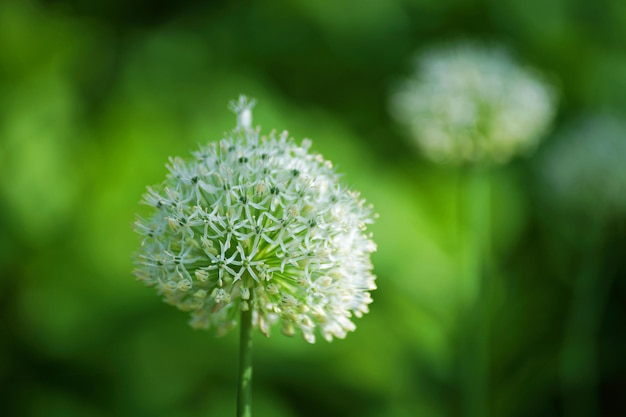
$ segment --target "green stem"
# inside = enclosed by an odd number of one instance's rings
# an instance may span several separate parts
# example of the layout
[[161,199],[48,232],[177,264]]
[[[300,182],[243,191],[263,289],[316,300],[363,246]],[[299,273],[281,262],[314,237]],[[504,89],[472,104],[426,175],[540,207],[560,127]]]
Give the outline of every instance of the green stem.
[[573,283],[573,291],[569,317],[565,330],[563,349],[561,353],[561,381],[563,393],[563,405],[564,415],[568,417],[593,417],[599,415],[598,398],[598,363],[597,340],[610,283],[608,279],[601,274],[602,234],[598,232],[598,236],[592,236],[586,249],[585,254]]
[[489,289],[488,275],[491,257],[490,238],[490,193],[489,169],[478,166],[470,166],[463,173],[463,211],[465,216],[464,273],[464,289],[466,294],[467,308],[462,319],[461,372],[464,410],[463,414],[467,417],[487,417],[489,413],[488,401],[489,393]]
[[237,397],[237,417],[251,417],[251,397],[252,375],[252,310],[241,311],[240,336],[239,359],[238,388]]

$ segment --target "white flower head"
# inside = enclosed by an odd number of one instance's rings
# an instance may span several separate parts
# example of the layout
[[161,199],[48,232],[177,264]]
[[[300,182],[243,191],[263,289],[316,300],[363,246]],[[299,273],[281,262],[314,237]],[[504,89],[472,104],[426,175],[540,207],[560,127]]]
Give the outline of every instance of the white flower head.
[[504,49],[482,47],[469,43],[461,43],[449,47],[432,50],[418,56],[414,75],[403,84],[391,97],[390,111],[398,121],[409,126],[411,134],[427,157],[438,162],[456,163],[471,162],[504,163],[516,154],[532,151],[549,129],[556,110],[556,92],[535,71],[519,66]]
[[334,337],[342,338],[355,328],[353,318],[368,312],[371,291],[376,288],[369,254],[377,249],[365,227],[373,221],[372,209],[356,192],[342,186],[330,162],[310,150],[311,142],[305,139],[299,146],[286,132],[264,136],[251,126],[253,102],[243,97],[230,105],[237,115],[238,127],[220,141],[200,148],[188,162],[180,158],[170,158],[168,177],[160,186],[149,188],[142,201],[151,207],[151,215],[137,220],[135,229],[142,237],[135,275],[149,286],[155,286],[166,302],[191,313],[191,326],[199,328],[216,328],[220,335],[236,325],[240,310],[252,310],[254,324],[268,336],[271,324],[281,321],[283,333],[290,335],[299,331],[308,342],[314,342],[317,331],[329,342]]
[[626,120],[612,114],[599,114],[583,117],[558,134],[553,145],[547,148],[541,163],[542,172],[550,191],[550,195],[570,211],[585,213],[587,218],[598,220],[606,220],[626,213],[626,132]]

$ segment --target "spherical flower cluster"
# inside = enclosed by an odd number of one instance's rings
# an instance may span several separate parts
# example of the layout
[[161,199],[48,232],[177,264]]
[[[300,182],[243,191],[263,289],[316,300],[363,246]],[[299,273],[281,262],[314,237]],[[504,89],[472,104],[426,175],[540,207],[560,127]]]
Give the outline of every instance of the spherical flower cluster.
[[556,137],[553,145],[547,148],[540,165],[549,188],[550,195],[570,211],[584,213],[588,219],[607,220],[614,216],[626,213],[626,165],[624,161],[626,153],[626,120],[610,114],[600,114],[579,119]]
[[377,248],[365,228],[373,219],[372,209],[357,193],[341,185],[331,163],[309,149],[312,142],[305,140],[299,146],[285,132],[261,137],[259,129],[251,129],[253,103],[242,97],[231,104],[238,117],[238,127],[218,143],[212,143],[194,153],[192,160],[170,159],[166,181],[158,187],[149,188],[142,201],[150,207],[151,215],[137,220],[135,229],[143,238],[137,258],[136,276],[148,285],[156,287],[166,302],[191,313],[191,326],[198,328],[216,328],[221,335],[236,325],[240,311],[252,310],[253,322],[266,336],[274,322],[281,322],[283,334],[291,335],[298,331],[312,344],[318,331],[329,342],[333,337],[342,338],[356,327],[352,319],[368,312],[368,304],[372,301],[370,291],[376,288],[369,255]]
[[430,51],[418,57],[414,76],[404,82],[391,98],[390,111],[398,121],[409,126],[411,133],[426,156],[438,162],[460,163],[469,162],[504,163],[516,154],[532,150],[549,128],[555,113],[556,96],[555,91],[530,69],[520,67],[504,49],[479,47],[473,44],[464,43],[450,47]]

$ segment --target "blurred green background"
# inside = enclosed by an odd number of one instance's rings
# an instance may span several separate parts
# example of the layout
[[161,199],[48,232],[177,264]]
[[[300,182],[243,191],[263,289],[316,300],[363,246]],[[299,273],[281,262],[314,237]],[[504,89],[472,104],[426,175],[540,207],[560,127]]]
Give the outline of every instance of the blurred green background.
[[[474,329],[464,319],[471,297],[460,277],[459,172],[425,161],[387,113],[389,90],[410,71],[414,52],[444,41],[468,38],[507,44],[520,60],[544,71],[560,87],[561,99],[555,132],[586,112],[626,109],[626,2],[619,0],[392,0],[177,2],[137,0],[4,0],[0,4],[0,362],[3,416],[227,416],[234,415],[237,331],[221,338],[187,327],[185,314],[162,303],[156,293],[133,280],[131,256],[140,243],[131,229],[145,186],[163,181],[168,155],[187,156],[198,144],[218,139],[236,123],[226,104],[242,93],[257,99],[254,122],[267,131],[288,129],[295,138],[311,137],[315,149],[334,162],[346,182],[362,192],[381,216],[372,229],[379,248],[373,258],[378,286],[371,309],[346,340],[308,345],[299,338],[255,335],[254,416],[465,416],[467,383],[460,374],[468,355],[462,342]],[[487,380],[490,416],[626,416],[626,237],[622,215],[604,224],[599,231],[552,201],[537,167],[538,154],[498,169],[493,178],[493,249],[497,267],[492,292],[482,300],[488,311],[487,365],[479,379]],[[593,271],[593,282],[583,298],[574,288],[580,270]],[[591,350],[597,361],[578,364],[577,350]],[[581,311],[585,332],[571,325],[574,312]]]

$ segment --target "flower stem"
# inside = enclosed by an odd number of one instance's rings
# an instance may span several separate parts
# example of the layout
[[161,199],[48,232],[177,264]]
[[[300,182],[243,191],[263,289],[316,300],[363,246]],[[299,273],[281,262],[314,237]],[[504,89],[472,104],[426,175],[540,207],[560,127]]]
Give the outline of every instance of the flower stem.
[[237,395],[237,417],[251,417],[251,396],[252,374],[252,310],[241,311],[240,335],[239,358],[238,388]]
[[469,166],[463,173],[463,210],[465,218],[464,237],[464,293],[466,302],[462,320],[461,357],[461,379],[464,409],[463,415],[467,417],[487,417],[489,413],[489,296],[489,279],[488,274],[491,261],[490,228],[491,218],[489,169],[478,166]]
[[609,276],[603,276],[601,261],[604,248],[602,242],[603,235],[598,232],[596,237],[590,232],[589,240],[577,274],[574,278],[572,300],[569,317],[565,327],[563,346],[560,361],[560,372],[563,395],[563,415],[569,417],[576,417],[580,416],[593,417],[599,415],[598,380],[598,351],[597,340],[610,287],[610,281]]

